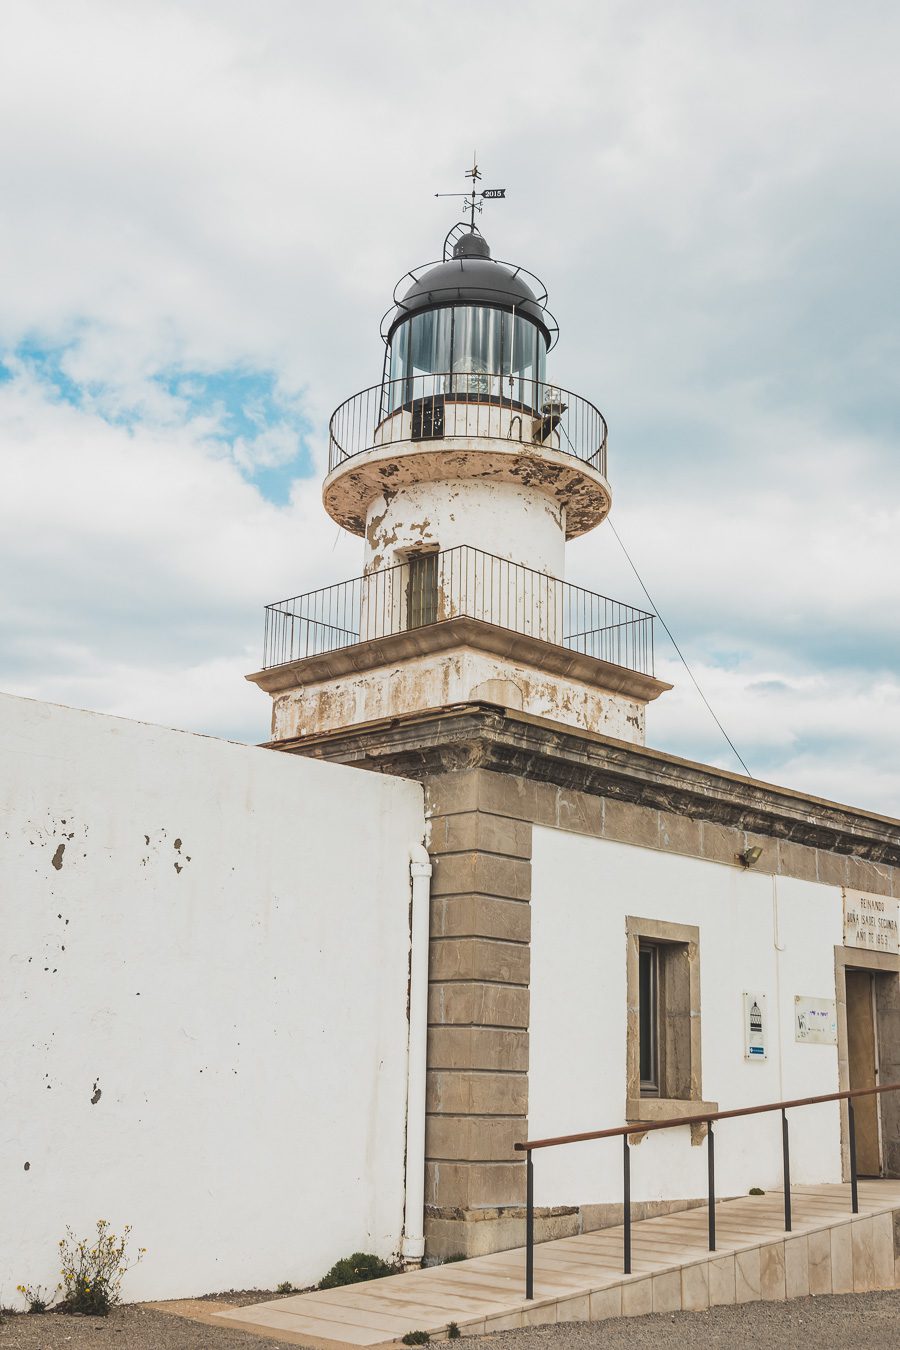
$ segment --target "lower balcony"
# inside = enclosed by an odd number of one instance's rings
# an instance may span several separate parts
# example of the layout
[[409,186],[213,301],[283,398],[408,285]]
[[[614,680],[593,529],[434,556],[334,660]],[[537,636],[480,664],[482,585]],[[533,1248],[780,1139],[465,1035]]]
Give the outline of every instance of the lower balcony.
[[464,617],[514,632],[645,675],[653,676],[653,615],[468,545],[452,549],[414,554],[406,562],[267,606],[266,613],[263,670]]
[[472,547],[460,546],[449,550],[418,553],[393,566],[267,607],[263,669],[247,678],[273,696],[273,741],[299,741],[377,722],[465,704],[484,703],[636,743],[643,743],[645,705],[670,687],[653,676],[653,615]]

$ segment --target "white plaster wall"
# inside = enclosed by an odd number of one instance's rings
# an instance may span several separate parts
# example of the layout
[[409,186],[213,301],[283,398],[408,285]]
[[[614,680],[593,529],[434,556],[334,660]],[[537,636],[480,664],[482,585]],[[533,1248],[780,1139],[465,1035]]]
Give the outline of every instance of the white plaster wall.
[[401,487],[388,501],[381,495],[371,503],[367,512],[365,571],[392,566],[403,558],[408,550],[433,545],[443,550],[466,544],[558,578],[564,578],[565,512],[553,498],[536,488],[486,478],[439,480]]
[[[626,1088],[626,915],[700,927],[703,1097],[724,1109],[839,1091],[837,1048],[794,1043],[793,996],[835,997],[834,947],[842,942],[841,888],[770,876],[702,860],[536,827],[533,845],[529,1113],[529,1137],[542,1137],[624,1125]],[[622,1141],[610,1139],[539,1152],[535,1156],[536,1201],[542,1205],[622,1201]],[[717,1190],[722,1196],[781,1186],[780,1113],[718,1124],[716,1138]],[[632,1152],[632,1196],[638,1201],[706,1196],[706,1147],[692,1147],[688,1126],[648,1135]],[[838,1106],[828,1104],[790,1112],[792,1181],[812,1183],[841,1180]],[[742,997],[743,990],[767,994],[770,1044],[767,1061],[744,1060]]]
[[0,1163],[0,1301],[11,1301],[19,1281],[56,1283],[56,1244],[67,1225],[86,1236],[99,1218],[134,1227],[133,1242],[150,1250],[144,1264],[127,1277],[128,1298],[187,1296],[215,1290],[314,1281],[339,1257],[361,1247],[387,1255],[398,1248],[402,1225],[406,1077],[409,845],[423,837],[422,791],[414,783],[127,721],[0,695],[0,895],[0,1025],[2,1032]]
[[273,706],[273,740],[283,740],[413,712],[480,700],[638,744],[644,744],[645,704],[473,649],[461,649],[447,654],[430,654],[400,663],[335,678],[277,695]]

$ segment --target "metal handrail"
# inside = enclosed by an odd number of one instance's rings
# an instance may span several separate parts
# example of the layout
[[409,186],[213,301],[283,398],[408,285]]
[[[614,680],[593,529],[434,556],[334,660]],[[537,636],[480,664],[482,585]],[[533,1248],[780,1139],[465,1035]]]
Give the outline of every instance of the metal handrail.
[[629,1136],[682,1126],[706,1124],[707,1129],[708,1193],[708,1239],[710,1252],[716,1251],[715,1203],[715,1144],[713,1122],[777,1111],[782,1113],[782,1148],[785,1232],[792,1232],[789,1135],[786,1111],[791,1109],[846,1100],[848,1105],[848,1137],[850,1161],[851,1213],[859,1213],[855,1117],[852,1099],[900,1090],[899,1082],[867,1088],[853,1089],[817,1096],[767,1103],[751,1107],[668,1118],[664,1120],[635,1123],[617,1127],[515,1143],[514,1150],[526,1153],[526,1299],[533,1299],[534,1261],[534,1199],[533,1152],[540,1149],[620,1136],[623,1140],[623,1274],[631,1274],[631,1188]]
[[606,476],[607,426],[604,417],[594,405],[577,394],[549,382],[489,372],[455,371],[412,375],[379,383],[352,396],[335,410],[329,422],[329,472],[358,455],[397,444],[460,439],[491,440],[528,447],[531,452],[549,449],[569,455]]

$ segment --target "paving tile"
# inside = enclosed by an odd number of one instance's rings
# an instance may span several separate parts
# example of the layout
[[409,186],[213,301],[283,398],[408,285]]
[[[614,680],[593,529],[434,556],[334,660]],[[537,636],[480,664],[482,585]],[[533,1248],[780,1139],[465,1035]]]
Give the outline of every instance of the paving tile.
[[761,1300],[761,1290],[761,1264],[759,1247],[755,1247],[735,1254],[735,1300],[737,1304]]
[[486,1334],[501,1331],[521,1328],[524,1324],[524,1314],[522,1309],[512,1313],[490,1316],[485,1319],[484,1329]]
[[590,1320],[595,1321],[622,1316],[622,1285],[617,1285],[613,1287],[592,1292],[590,1296]]
[[704,1262],[683,1267],[681,1271],[682,1297],[682,1306],[685,1311],[701,1311],[709,1308],[709,1276],[708,1263]]
[[805,1235],[785,1239],[784,1247],[785,1298],[807,1297],[810,1292],[809,1269],[808,1240]]
[[678,1269],[653,1276],[652,1282],[652,1307],[654,1313],[661,1313],[677,1311],[681,1310],[682,1305],[681,1286],[681,1273]]
[[894,1228],[893,1215],[888,1212],[872,1218],[873,1227],[876,1289],[889,1289],[894,1287]]
[[785,1267],[783,1243],[773,1243],[760,1247],[760,1277],[761,1295],[764,1300],[785,1300]]
[[557,1305],[559,1322],[576,1321],[588,1321],[590,1316],[590,1295],[586,1293],[578,1296],[560,1300]]
[[832,1294],[831,1251],[831,1230],[827,1228],[808,1234],[809,1293],[816,1296]]
[[855,1219],[851,1224],[852,1257],[853,1269],[853,1288],[856,1293],[866,1292],[877,1288],[877,1272],[875,1255],[874,1220],[870,1218]]
[[851,1223],[836,1226],[831,1229],[831,1249],[832,1289],[834,1294],[849,1293],[853,1292],[853,1261]]
[[531,1326],[555,1323],[558,1319],[558,1303],[554,1301],[543,1304],[526,1308],[523,1317],[523,1326]]
[[622,1287],[622,1315],[627,1316],[643,1315],[652,1311],[652,1281],[649,1277],[625,1282]]
[[733,1254],[725,1257],[717,1257],[710,1260],[709,1265],[709,1306],[722,1306],[731,1305],[736,1302],[736,1258]]

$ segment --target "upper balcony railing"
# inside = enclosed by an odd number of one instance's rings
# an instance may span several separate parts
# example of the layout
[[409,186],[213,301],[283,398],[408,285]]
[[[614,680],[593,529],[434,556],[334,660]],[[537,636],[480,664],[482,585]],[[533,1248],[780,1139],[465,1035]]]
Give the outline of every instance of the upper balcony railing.
[[606,476],[607,423],[592,403],[556,385],[511,375],[459,371],[417,375],[386,381],[354,395],[333,413],[330,424],[329,472],[359,454],[397,444],[435,440],[487,439],[536,450],[548,448],[568,454]]
[[400,564],[268,606],[266,610],[264,669],[462,617],[475,619],[648,675],[653,675],[653,617],[649,613],[466,545],[442,551],[419,554]]

